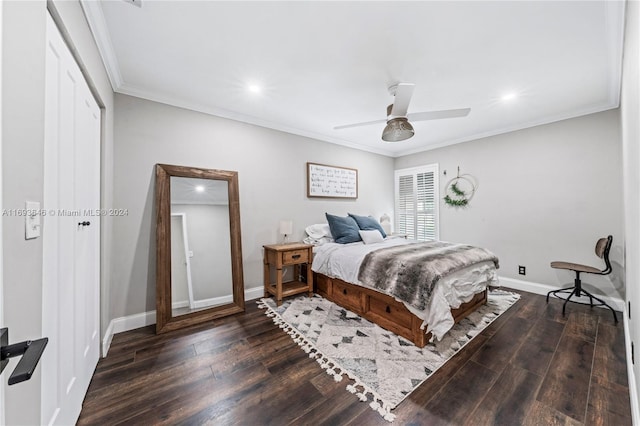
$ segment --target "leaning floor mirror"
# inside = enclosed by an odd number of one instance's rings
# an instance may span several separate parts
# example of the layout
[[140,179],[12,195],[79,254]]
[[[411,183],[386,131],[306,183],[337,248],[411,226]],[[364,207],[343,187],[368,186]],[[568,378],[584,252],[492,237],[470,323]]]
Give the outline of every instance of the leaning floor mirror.
[[157,310],[156,333],[162,333],[244,311],[244,293],[240,223],[238,177],[238,172],[156,164],[156,260],[156,304]]

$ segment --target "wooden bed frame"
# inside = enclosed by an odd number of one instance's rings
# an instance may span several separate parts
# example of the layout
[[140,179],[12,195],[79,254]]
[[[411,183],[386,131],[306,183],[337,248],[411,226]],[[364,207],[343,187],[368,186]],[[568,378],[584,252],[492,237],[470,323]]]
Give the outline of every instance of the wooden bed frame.
[[[336,278],[331,278],[325,275],[314,272],[314,282],[315,292],[327,299],[379,325],[384,328],[406,338],[421,348],[425,346],[431,337],[431,333],[426,333],[420,327],[423,321],[408,310],[402,303],[397,301],[392,297],[371,289],[348,283]],[[470,301],[463,304],[458,309],[452,309],[453,318],[456,323],[467,316],[471,312],[481,305],[487,303],[487,290],[476,294]]]

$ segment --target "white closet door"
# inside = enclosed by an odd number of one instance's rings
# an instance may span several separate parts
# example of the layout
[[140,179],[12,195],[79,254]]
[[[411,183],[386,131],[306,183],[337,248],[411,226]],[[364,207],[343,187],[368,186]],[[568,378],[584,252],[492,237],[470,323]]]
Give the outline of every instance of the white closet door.
[[52,18],[48,15],[47,32],[44,174],[45,180],[43,208],[47,215],[42,218],[43,254],[43,334],[49,338],[49,346],[42,357],[42,424],[74,424],[79,415],[84,397],[99,357],[99,243],[100,216],[94,213],[99,212],[100,190],[100,111],[78,66],[62,38]]

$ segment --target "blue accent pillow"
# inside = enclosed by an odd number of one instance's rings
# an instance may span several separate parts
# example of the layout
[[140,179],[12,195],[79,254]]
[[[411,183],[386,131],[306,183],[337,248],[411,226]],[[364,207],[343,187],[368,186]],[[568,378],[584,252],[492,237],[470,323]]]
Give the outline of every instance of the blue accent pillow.
[[361,237],[359,233],[359,227],[355,220],[351,217],[341,217],[325,213],[330,229],[332,235],[336,243],[344,244],[361,241]]
[[355,220],[360,230],[378,230],[385,239],[387,236],[385,232],[379,222],[374,218],[370,216],[360,216],[349,213],[348,215]]

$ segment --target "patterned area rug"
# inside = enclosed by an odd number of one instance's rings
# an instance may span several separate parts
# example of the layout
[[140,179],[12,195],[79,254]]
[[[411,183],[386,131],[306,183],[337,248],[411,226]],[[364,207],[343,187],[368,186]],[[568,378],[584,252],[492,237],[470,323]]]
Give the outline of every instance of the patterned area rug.
[[391,411],[415,389],[470,341],[518,300],[520,295],[500,290],[489,291],[488,302],[455,325],[444,337],[442,341],[427,344],[422,350],[406,339],[386,330],[351,312],[317,295],[311,298],[304,296],[284,301],[278,308],[272,299],[261,299],[258,303],[261,308],[267,308],[266,314],[293,338],[311,358],[316,359],[320,366],[337,381],[341,381],[345,374],[354,382],[347,386],[347,390],[357,395],[361,401],[370,401],[371,408],[377,411],[388,421],[393,421],[395,416]]

